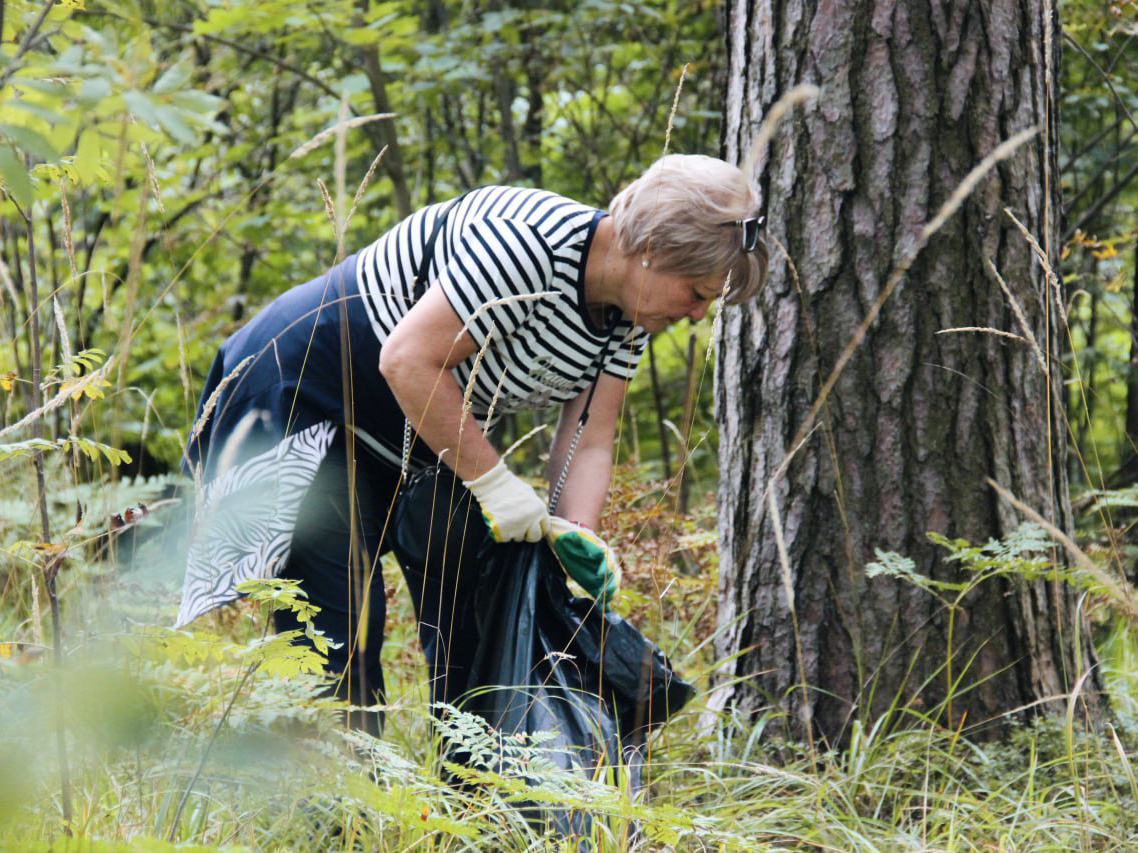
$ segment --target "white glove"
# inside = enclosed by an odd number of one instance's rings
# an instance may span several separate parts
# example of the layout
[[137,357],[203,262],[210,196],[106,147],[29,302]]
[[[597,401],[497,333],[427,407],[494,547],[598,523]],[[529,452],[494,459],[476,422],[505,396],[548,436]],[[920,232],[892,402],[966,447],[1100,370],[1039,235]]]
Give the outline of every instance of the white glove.
[[500,460],[492,469],[476,479],[463,482],[479,503],[483,517],[494,539],[499,542],[510,541],[539,542],[549,530],[550,518],[545,502],[539,497],[533,488],[511,473]]

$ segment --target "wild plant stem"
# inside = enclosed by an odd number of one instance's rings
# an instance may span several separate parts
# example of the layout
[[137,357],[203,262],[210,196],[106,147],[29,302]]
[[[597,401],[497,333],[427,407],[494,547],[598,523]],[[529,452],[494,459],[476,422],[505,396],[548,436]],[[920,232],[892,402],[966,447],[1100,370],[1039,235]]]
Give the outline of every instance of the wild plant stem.
[[19,68],[19,61],[31,46],[56,0],[47,0],[41,10],[36,20],[23,38],[15,55],[9,62],[6,70],[0,76],[0,90],[6,85],[8,80]]
[[956,609],[959,599],[949,609],[947,631],[946,678],[946,703],[947,723],[949,728],[953,728],[953,699],[954,691],[952,665],[954,632]]
[[173,843],[182,815],[191,793],[200,778],[212,750],[234,706],[246,683],[258,667],[260,662],[254,662],[247,668],[233,693],[204,750],[194,774],[183,793],[177,807],[167,839],[168,843]]
[[[72,816],[68,754],[62,710],[65,706],[65,698],[62,693],[63,650],[59,608],[55,580],[62,559],[61,555],[45,559],[43,575],[50,605],[53,640],[53,657],[56,673],[56,736],[58,757],[60,768],[61,802],[64,832],[70,837]],[[34,235],[33,206],[29,205],[25,217],[28,266],[29,301],[29,326],[31,366],[31,390],[34,410],[42,404],[42,354],[39,337],[38,294]],[[43,544],[50,544],[50,527],[47,506],[43,456],[42,450],[33,455]],[[43,438],[43,420],[38,418],[32,422],[32,438]]]

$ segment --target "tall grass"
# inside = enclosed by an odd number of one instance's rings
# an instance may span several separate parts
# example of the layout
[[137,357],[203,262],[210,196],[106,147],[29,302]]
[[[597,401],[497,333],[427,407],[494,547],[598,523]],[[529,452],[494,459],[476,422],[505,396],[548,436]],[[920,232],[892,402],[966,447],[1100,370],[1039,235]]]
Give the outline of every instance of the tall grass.
[[[652,507],[655,498],[634,469],[620,471],[613,537],[634,539],[623,606],[631,619],[661,618],[659,637],[679,668],[704,688],[697,700],[653,739],[643,796],[631,797],[613,786],[562,773],[543,761],[540,743],[508,741],[504,761],[492,772],[448,765],[428,700],[409,600],[402,588],[392,591],[384,664],[392,685],[383,740],[343,730],[334,700],[319,697],[322,678],[305,670],[312,660],[264,637],[267,617],[255,600],[218,612],[195,633],[156,628],[174,618],[175,574],[160,536],[139,548],[127,569],[87,555],[61,575],[67,647],[62,708],[54,700],[52,668],[34,645],[6,646],[0,676],[0,850],[161,850],[169,842],[204,848],[406,850],[569,849],[573,846],[526,820],[523,803],[588,812],[596,817],[597,849],[939,850],[1133,850],[1138,844],[1134,775],[1135,639],[1118,627],[1101,646],[1119,712],[1116,728],[1099,734],[1075,729],[1073,718],[1016,728],[1004,743],[979,745],[964,731],[942,728],[940,709],[919,709],[899,702],[869,729],[855,724],[847,747],[811,755],[807,745],[772,740],[774,709],[755,724],[729,715],[705,719],[706,688],[715,665],[707,643],[714,549],[696,534],[683,537],[699,573],[691,577],[660,561],[647,543],[675,523],[695,530],[704,519],[671,517]],[[76,839],[63,843],[52,710],[61,710],[70,748]],[[30,636],[27,585],[8,578],[0,618],[5,639]],[[502,749],[503,742],[478,721],[455,712],[450,735],[466,748]],[[163,481],[121,483],[109,500],[160,489]],[[986,560],[987,571],[1023,571],[1024,556],[1008,549],[1006,561]],[[15,523],[36,524],[29,511]],[[59,515],[70,503],[52,502]]]

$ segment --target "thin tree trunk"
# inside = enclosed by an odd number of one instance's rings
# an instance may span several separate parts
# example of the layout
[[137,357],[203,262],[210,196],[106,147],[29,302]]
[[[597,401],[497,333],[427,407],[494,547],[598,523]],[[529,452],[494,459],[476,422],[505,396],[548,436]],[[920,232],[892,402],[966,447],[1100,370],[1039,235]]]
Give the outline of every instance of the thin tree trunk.
[[[44,469],[43,451],[35,451],[33,458],[35,472],[37,501],[39,508],[42,541],[48,549],[44,556],[44,582],[49,597],[53,638],[53,658],[56,680],[55,686],[57,703],[55,711],[56,747],[60,773],[61,807],[64,835],[71,836],[72,810],[69,759],[62,711],[65,701],[62,680],[63,657],[61,616],[58,603],[56,578],[64,556],[55,554],[50,550],[51,538]],[[33,408],[38,410],[43,401],[40,385],[42,378],[42,358],[39,321],[39,301],[35,249],[33,212],[31,206],[25,215],[28,268],[28,303],[32,398]],[[32,437],[37,440],[43,437],[43,418],[36,418],[32,423]]]
[[661,456],[665,481],[670,481],[672,476],[668,431],[664,422],[666,418],[666,412],[659,380],[653,343],[651,337],[648,342],[649,369],[654,407],[658,427]]
[[1122,455],[1122,461],[1118,469],[1108,482],[1109,488],[1123,488],[1138,481],[1138,249],[1136,249],[1132,291],[1131,296],[1129,332],[1130,336],[1129,360],[1126,387],[1126,401]]
[[[1088,437],[1094,418],[1093,414],[1097,395],[1094,364],[1099,357],[1093,353],[1097,344],[1098,324],[1098,313],[1100,309],[1100,301],[1098,292],[1092,291],[1089,300],[1089,313],[1087,319],[1085,333],[1086,350],[1089,355],[1081,385],[1076,383],[1075,421],[1078,425],[1076,436],[1076,450],[1082,459],[1095,458],[1088,445]],[[1089,271],[1093,276],[1096,265],[1088,252],[1086,256],[1090,258]],[[1095,487],[1096,484],[1086,484]]]
[[696,357],[696,334],[689,333],[686,361],[686,373],[685,394],[681,418],[681,455],[679,463],[679,486],[677,495],[676,512],[682,515],[687,512],[690,489],[689,477],[690,469],[688,464],[691,451],[691,436],[694,419],[695,399],[698,389],[698,377],[699,367]]
[[[392,183],[394,201],[400,220],[412,214],[412,206],[403,163],[402,151],[399,142],[397,127],[394,120],[384,120],[375,124],[365,125],[376,140],[376,144],[381,148],[386,144],[387,150],[381,164]],[[377,113],[389,113],[394,111],[387,90],[381,64],[379,47],[364,45],[359,48],[359,54]],[[359,0],[360,9],[366,13],[369,4],[367,0]]]

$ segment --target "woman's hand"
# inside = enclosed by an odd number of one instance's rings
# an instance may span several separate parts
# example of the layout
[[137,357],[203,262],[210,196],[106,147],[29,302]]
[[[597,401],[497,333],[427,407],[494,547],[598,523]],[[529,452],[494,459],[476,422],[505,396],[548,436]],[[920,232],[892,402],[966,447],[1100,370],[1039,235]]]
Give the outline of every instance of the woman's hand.
[[606,609],[611,605],[619,586],[621,578],[619,563],[613,550],[589,528],[553,515],[547,540],[566,572]]
[[550,517],[544,501],[537,495],[534,489],[510,472],[503,462],[499,461],[496,465],[483,475],[464,483],[478,501],[484,518],[494,539],[499,542],[510,541],[537,542],[550,531]]

